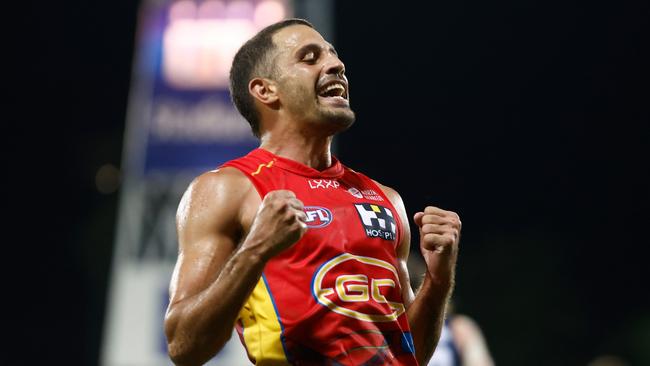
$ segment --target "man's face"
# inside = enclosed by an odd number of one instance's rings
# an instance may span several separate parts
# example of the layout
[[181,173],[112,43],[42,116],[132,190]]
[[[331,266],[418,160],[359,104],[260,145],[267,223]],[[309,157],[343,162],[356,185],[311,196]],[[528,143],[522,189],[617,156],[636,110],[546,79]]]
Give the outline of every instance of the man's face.
[[355,115],[349,105],[349,93],[347,79],[344,74],[345,69],[332,45],[325,41],[319,33],[312,28],[302,25],[295,25],[281,29],[273,37],[277,50],[274,60],[280,102],[293,118],[303,123],[315,124],[319,125],[322,131],[331,134],[347,129],[355,121]]

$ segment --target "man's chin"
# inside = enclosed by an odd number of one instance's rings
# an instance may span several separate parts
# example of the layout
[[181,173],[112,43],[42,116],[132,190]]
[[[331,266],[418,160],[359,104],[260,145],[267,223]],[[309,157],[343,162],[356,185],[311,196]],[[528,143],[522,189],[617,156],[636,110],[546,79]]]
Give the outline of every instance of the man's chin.
[[346,109],[335,111],[330,111],[326,112],[323,119],[331,126],[336,126],[336,132],[341,132],[346,130],[352,126],[356,119],[355,113],[351,109],[347,108]]

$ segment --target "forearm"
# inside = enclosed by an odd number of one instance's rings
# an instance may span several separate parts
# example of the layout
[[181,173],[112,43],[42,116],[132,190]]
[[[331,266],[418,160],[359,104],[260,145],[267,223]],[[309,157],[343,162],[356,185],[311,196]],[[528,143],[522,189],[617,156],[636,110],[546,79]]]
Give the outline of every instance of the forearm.
[[178,365],[189,366],[202,364],[206,362],[223,347],[230,337],[236,320],[241,309],[261,277],[266,260],[255,249],[242,245],[227,261],[216,280],[203,291],[191,297],[182,300],[171,306],[166,317],[165,328],[168,339],[170,357]]
[[433,353],[438,342],[443,324],[447,305],[453,288],[453,279],[442,283],[434,283],[429,274],[427,273],[421,287],[418,291],[414,300],[409,307],[407,311],[407,315],[414,342],[416,353],[416,357],[421,365],[425,365]]

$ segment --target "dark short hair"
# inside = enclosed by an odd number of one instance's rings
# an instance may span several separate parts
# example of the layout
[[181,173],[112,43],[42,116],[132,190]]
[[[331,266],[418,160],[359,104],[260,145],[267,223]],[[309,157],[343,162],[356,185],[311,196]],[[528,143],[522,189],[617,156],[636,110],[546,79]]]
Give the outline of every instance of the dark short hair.
[[269,77],[274,70],[269,59],[270,53],[275,47],[272,38],[275,33],[281,29],[293,25],[304,25],[314,28],[312,24],[303,19],[291,18],[269,25],[260,31],[245,43],[241,47],[235,55],[232,64],[230,72],[230,92],[232,101],[242,116],[248,121],[255,136],[260,137],[259,124],[259,114],[255,107],[254,101],[248,90],[248,85],[251,79],[255,77]]

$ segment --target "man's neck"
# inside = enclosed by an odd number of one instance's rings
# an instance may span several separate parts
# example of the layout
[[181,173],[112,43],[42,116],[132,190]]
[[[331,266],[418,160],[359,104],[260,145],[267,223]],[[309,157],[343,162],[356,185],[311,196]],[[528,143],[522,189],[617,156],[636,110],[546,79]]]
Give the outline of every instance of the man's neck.
[[266,135],[262,137],[260,147],[274,154],[303,164],[317,170],[321,171],[331,166],[332,163],[331,148],[332,137],[319,137],[307,138],[303,136],[296,136],[280,138],[276,138],[272,135]]

